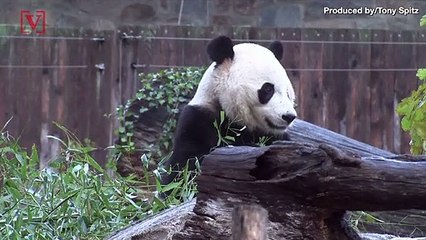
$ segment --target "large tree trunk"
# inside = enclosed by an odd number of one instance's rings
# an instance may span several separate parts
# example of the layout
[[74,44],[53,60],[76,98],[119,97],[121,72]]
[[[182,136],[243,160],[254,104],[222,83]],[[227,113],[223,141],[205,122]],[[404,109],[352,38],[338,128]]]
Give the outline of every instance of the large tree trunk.
[[315,125],[305,121],[296,119],[289,127],[286,132],[292,141],[303,143],[310,143],[314,145],[327,144],[335,147],[341,150],[364,157],[378,156],[381,157],[392,157],[397,155],[392,153],[358,141],[326,129]]
[[[317,240],[334,239],[359,239],[358,235],[351,229],[343,219],[346,210],[394,210],[415,208],[426,209],[426,162],[421,158],[411,158],[417,161],[405,161],[407,156],[398,156],[355,141],[298,120],[293,127],[307,126],[297,130],[298,136],[305,128],[312,138],[303,137],[299,139],[292,134],[292,127],[289,128],[289,136],[296,141],[279,142],[271,146],[259,148],[251,147],[234,147],[217,149],[205,157],[202,164],[202,173],[197,179],[199,192],[196,203],[192,211],[188,213],[182,228],[169,233],[168,239],[231,239],[231,218],[233,210],[240,205],[257,204],[268,211],[268,219],[266,223],[268,239],[313,239]],[[144,239],[147,233],[146,228],[144,233],[138,239]],[[322,135],[327,140],[316,142]],[[322,131],[320,136],[314,136],[318,131]]]

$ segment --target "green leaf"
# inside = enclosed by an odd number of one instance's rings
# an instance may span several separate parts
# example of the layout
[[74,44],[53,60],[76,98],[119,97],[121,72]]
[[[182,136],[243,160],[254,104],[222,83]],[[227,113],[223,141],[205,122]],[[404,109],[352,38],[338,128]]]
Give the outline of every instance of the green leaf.
[[26,165],[25,164],[25,161],[22,155],[20,154],[22,153],[16,152],[15,153],[15,157],[21,165],[22,166]]
[[90,166],[94,168],[99,172],[103,173],[104,171],[104,170],[91,156],[87,155],[86,154],[86,158],[87,162],[91,165]]
[[140,92],[137,92],[136,94],[136,98],[139,100],[141,100],[144,96],[144,94]]
[[166,192],[179,187],[181,186],[181,182],[171,182],[173,183],[168,183],[170,184],[164,186],[163,185],[162,192]]
[[401,126],[403,130],[407,131],[410,130],[412,122],[411,124],[411,122],[407,117],[403,117],[401,122]]
[[426,69],[418,69],[416,76],[421,80],[424,81],[426,81]]
[[119,127],[119,133],[125,133],[126,129],[123,127]]
[[164,202],[159,199],[156,197],[154,197],[153,202],[153,206],[158,210],[156,211],[163,209],[167,207]]
[[73,167],[72,172],[75,173],[79,172],[83,167],[81,166],[83,165],[75,165],[77,166]]
[[225,113],[226,112],[222,111],[220,113],[220,124],[218,125],[222,125],[225,119]]
[[233,142],[235,141],[235,137],[229,136],[225,136],[224,139],[229,140]]
[[406,115],[412,112],[416,103],[410,98],[406,98],[398,105],[396,110],[398,114],[402,115]]
[[143,154],[140,158],[142,163],[145,168],[148,168],[149,164],[149,161],[146,155],[147,154]]
[[22,199],[22,195],[17,184],[13,181],[14,180],[9,179],[5,181],[5,186],[7,190],[14,198],[14,199],[18,200]]
[[39,163],[39,158],[37,149],[35,145],[33,145],[31,149],[30,163],[30,167],[32,168],[36,167]]
[[425,15],[421,18],[420,22],[420,26],[426,26],[426,15]]
[[420,121],[413,123],[413,129],[414,127],[416,134],[423,140],[419,140],[419,141],[426,140],[426,121]]
[[421,121],[425,119],[424,113],[422,111],[418,110],[413,113],[413,118],[412,116],[413,121]]

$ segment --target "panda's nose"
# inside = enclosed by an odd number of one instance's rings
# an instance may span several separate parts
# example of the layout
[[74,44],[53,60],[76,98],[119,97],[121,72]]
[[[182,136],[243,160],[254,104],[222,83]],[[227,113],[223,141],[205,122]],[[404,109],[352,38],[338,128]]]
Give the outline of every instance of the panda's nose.
[[287,114],[283,114],[282,117],[283,121],[284,119],[289,125],[296,117],[295,115]]

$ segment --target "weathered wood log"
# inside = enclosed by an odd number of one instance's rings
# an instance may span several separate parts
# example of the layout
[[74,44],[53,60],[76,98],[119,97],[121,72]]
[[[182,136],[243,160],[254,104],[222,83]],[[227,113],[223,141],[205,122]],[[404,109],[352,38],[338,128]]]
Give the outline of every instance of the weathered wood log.
[[[197,179],[199,193],[194,207],[184,220],[169,239],[179,240],[204,239],[232,239],[232,212],[235,207],[247,204],[257,204],[268,210],[268,239],[289,239],[338,240],[361,239],[359,235],[349,227],[344,219],[346,210],[394,210],[416,208],[426,210],[426,158],[419,157],[406,161],[407,157],[384,153],[370,146],[364,146],[353,140],[343,139],[339,136],[330,137],[330,133],[324,132],[327,144],[316,142],[321,136],[313,136],[307,144],[303,137],[296,141],[283,141],[267,147],[232,147],[216,149],[204,158],[202,165],[202,173]],[[363,239],[380,239],[365,235]],[[138,239],[146,239],[146,233]],[[289,136],[293,139],[290,126]],[[315,130],[310,129],[311,136]],[[341,149],[339,143],[344,144]]]
[[109,240],[159,240],[171,239],[172,235],[177,232],[181,231],[187,219],[194,215],[192,211],[195,205],[196,199],[193,200],[176,207],[168,209],[164,211],[159,214],[152,216],[142,221],[139,221],[126,228],[116,232],[107,238]]
[[[297,119],[290,126],[287,130],[287,133],[293,141],[306,142],[316,145],[325,143],[351,153],[366,157],[369,156],[373,156],[393,158],[398,158],[405,161],[418,161],[426,158],[425,156],[398,155],[352,139],[304,121]],[[411,210],[387,211],[383,211],[369,212],[369,213],[384,222],[362,222],[358,227],[363,231],[402,236],[408,236],[417,237],[426,236],[426,227],[425,223],[426,215],[426,211],[410,209]]]
[[[208,205],[220,205],[222,209],[242,203],[257,203],[268,210],[272,225],[280,226],[270,239],[278,239],[284,235],[289,239],[351,239],[340,225],[344,210],[392,210],[412,208],[426,209],[426,162],[407,162],[382,158],[371,158],[367,160],[348,156],[336,149],[324,146],[315,147],[311,145],[292,142],[286,142],[282,144],[263,148],[254,148],[246,147],[217,149],[204,159],[202,173],[198,178],[199,190],[198,201],[194,211],[198,216],[189,220],[183,232],[175,239],[191,239],[195,236],[210,239],[218,238],[225,239],[229,237],[224,230],[215,229],[216,224],[226,222],[225,214],[219,214]],[[194,230],[199,221],[204,222],[205,228]],[[220,232],[220,235],[210,235],[211,232]]]
[[336,147],[349,153],[357,154],[357,155],[365,157],[370,156],[391,157],[395,157],[395,154],[355,140],[329,130],[299,119],[295,119],[286,131],[292,141],[304,143],[310,143],[314,145],[323,144],[327,144]]
[[266,225],[267,221],[268,213],[265,209],[260,206],[256,205],[242,205],[234,208],[234,210],[232,213],[232,240],[267,240],[267,236]]
[[[170,239],[173,234],[181,231],[185,224],[185,220],[194,215],[193,210],[195,205],[196,199],[189,201],[179,206],[169,209],[149,218],[144,221],[139,221],[126,228],[116,232],[107,239],[109,240],[161,240]],[[426,240],[423,238],[417,238],[413,239],[411,238],[397,237],[390,235],[384,234],[364,233],[360,233],[363,240]],[[284,236],[283,239],[287,239]]]

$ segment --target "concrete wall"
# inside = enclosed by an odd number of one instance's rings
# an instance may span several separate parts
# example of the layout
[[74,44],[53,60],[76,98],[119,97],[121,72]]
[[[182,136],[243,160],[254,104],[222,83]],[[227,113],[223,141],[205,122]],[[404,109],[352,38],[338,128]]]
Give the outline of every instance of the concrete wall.
[[[141,25],[146,24],[181,25],[209,26],[214,25],[234,25],[268,27],[323,28],[345,28],[414,30],[419,28],[419,20],[421,16],[426,14],[426,0],[398,0],[394,1],[384,0],[358,0],[354,1],[338,0],[37,0],[0,0],[0,24],[19,24],[19,13],[21,9],[28,9],[33,10],[40,8],[47,10],[47,22],[50,27],[62,27],[102,29],[113,29],[120,25],[127,24]],[[412,7],[419,10],[419,14],[410,14],[406,16],[398,14],[394,16],[378,14],[370,16],[364,14],[352,15],[324,15],[323,11],[324,7],[344,8],[381,7],[396,9],[400,7],[408,8]]]

